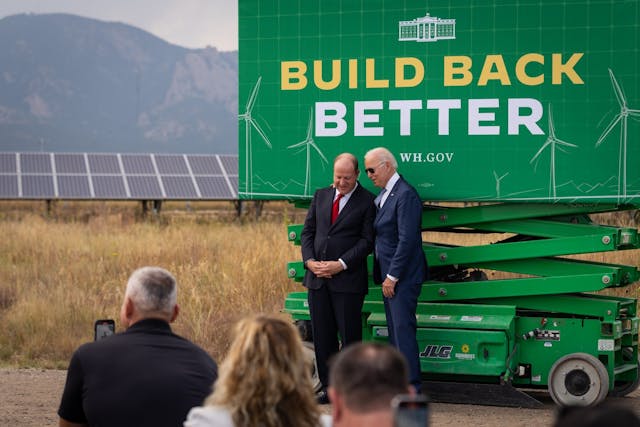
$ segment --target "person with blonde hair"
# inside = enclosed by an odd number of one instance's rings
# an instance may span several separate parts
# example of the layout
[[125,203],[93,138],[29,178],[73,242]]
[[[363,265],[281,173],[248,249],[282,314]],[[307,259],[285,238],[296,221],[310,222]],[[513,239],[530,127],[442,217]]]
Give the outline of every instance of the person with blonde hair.
[[272,316],[259,315],[243,319],[235,326],[234,337],[227,355],[220,367],[219,377],[214,386],[214,391],[205,401],[203,406],[195,407],[190,411],[184,424],[185,427],[217,426],[222,427],[318,427],[331,425],[330,416],[321,414],[314,395],[311,381],[309,361],[304,357],[302,342],[298,332],[291,322]]

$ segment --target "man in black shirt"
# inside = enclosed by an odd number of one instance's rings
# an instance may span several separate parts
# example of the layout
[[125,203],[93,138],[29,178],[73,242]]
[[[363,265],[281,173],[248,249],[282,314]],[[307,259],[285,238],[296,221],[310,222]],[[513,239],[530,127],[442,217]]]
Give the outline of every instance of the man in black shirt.
[[137,426],[180,426],[191,408],[202,404],[211,391],[213,383],[217,378],[217,366],[213,359],[201,348],[172,332],[169,323],[174,321],[178,314],[179,308],[176,302],[177,286],[175,279],[168,271],[157,267],[145,267],[135,271],[129,279],[120,315],[121,322],[126,331],[95,342],[85,344],[79,347],[72,356],[58,413],[61,427],[78,426]]

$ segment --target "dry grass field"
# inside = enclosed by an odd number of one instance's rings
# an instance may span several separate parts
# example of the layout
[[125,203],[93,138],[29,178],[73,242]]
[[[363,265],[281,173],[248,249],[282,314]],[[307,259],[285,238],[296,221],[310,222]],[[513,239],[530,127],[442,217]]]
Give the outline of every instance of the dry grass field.
[[178,297],[181,313],[173,327],[176,332],[198,343],[219,360],[226,350],[229,328],[239,317],[256,312],[276,313],[281,309],[285,294],[301,286],[286,278],[285,262],[299,257],[299,249],[287,242],[286,222],[291,220],[288,205],[278,206],[277,216],[265,211],[261,221],[255,221],[249,211],[245,220],[236,220],[234,206],[229,202],[200,206],[166,205],[161,215],[140,219],[140,207],[132,203],[59,203],[48,216],[42,202],[4,203],[0,206],[0,320],[0,365],[17,367],[65,368],[72,351],[80,344],[93,339],[93,322],[101,317],[118,319],[125,283],[132,270],[145,265],[159,265],[174,273],[179,283]]
[[[287,242],[286,224],[303,222],[305,212],[283,202],[269,202],[257,221],[250,207],[239,220],[231,202],[193,203],[166,203],[160,215],[141,216],[141,207],[133,202],[57,202],[48,213],[43,202],[0,202],[0,365],[10,367],[66,368],[71,352],[80,344],[93,339],[93,321],[100,318],[113,318],[117,321],[125,283],[132,270],[145,265],[159,265],[173,272],[179,281],[179,299],[181,313],[173,327],[176,332],[200,344],[219,360],[226,351],[230,326],[240,317],[255,312],[279,313],[287,292],[302,289],[286,277],[285,262],[299,259],[299,249]],[[585,255],[581,258],[640,266],[639,250],[614,253]],[[636,297],[638,284],[606,292],[613,294]],[[491,243],[492,235],[483,236],[486,241],[469,241],[469,235],[454,237],[465,241],[449,241],[454,244],[470,244]]]

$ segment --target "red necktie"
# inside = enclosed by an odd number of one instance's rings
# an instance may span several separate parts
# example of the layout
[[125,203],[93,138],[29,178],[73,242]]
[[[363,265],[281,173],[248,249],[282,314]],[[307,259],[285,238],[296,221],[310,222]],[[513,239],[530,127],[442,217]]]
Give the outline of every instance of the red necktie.
[[340,199],[344,196],[340,193],[338,193],[338,195],[336,199],[335,199],[333,203],[332,210],[331,223],[333,224],[336,220],[337,217],[339,213],[339,205]]

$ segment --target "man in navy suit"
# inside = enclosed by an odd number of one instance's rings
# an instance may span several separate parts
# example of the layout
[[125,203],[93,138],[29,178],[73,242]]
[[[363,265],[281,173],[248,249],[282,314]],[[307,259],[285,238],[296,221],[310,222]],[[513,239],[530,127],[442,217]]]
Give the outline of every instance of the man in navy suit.
[[397,173],[397,162],[391,152],[385,148],[379,147],[367,152],[365,156],[365,171],[375,186],[382,189],[375,202],[378,209],[374,223],[375,235],[374,264],[374,282],[382,285],[383,298],[389,334],[389,340],[406,358],[409,366],[410,382],[415,388],[417,392],[421,392],[419,353],[416,335],[416,310],[422,282],[427,279],[427,265],[422,246],[421,226],[422,210],[422,203],[416,190]]
[[339,350],[338,333],[343,347],[362,339],[362,309],[364,298],[368,290],[367,256],[373,250],[373,223],[375,215],[374,195],[358,183],[359,170],[357,158],[348,152],[337,156],[334,162],[333,185],[316,191],[307,214],[301,236],[301,249],[306,271],[303,283],[308,289],[308,298],[318,373],[323,389],[318,396],[319,403],[328,404],[326,389],[328,385],[328,359]]

